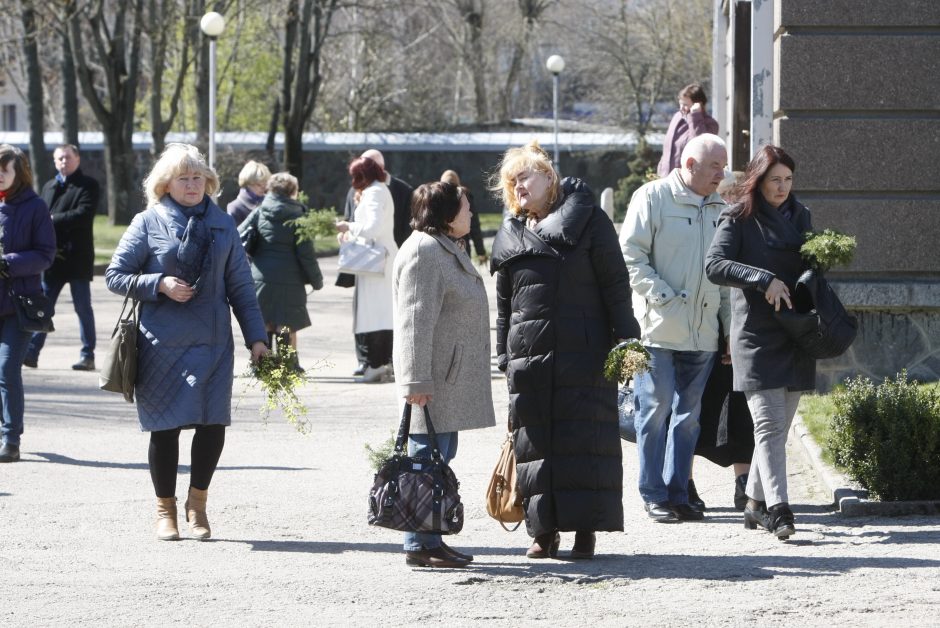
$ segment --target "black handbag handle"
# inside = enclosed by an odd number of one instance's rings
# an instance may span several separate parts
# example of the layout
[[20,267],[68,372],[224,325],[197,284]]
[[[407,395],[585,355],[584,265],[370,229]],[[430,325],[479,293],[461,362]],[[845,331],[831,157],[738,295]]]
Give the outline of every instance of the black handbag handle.
[[[405,454],[405,444],[410,434],[410,427],[412,411],[412,404],[406,402],[395,444],[395,452],[398,454]],[[439,448],[435,430],[430,415],[427,405],[423,407],[427,429],[432,449],[431,456],[434,461],[442,461],[442,456]]]
[[[116,324],[112,332],[112,337],[116,334],[124,317],[128,302],[131,298],[131,295],[136,289],[140,274],[134,275],[134,277],[123,302],[122,309]],[[139,303],[138,299],[134,296],[131,313],[136,327],[139,326],[139,318],[138,307]]]

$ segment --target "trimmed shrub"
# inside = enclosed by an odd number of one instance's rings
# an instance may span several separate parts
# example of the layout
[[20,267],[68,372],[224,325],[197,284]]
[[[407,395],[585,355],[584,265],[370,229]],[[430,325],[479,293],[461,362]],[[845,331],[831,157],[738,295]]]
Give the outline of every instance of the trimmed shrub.
[[906,372],[902,371],[895,379],[887,379],[877,387],[869,378],[859,377],[847,380],[845,386],[832,394],[835,409],[828,446],[836,463],[846,469],[851,477],[883,501],[940,499],[940,391],[937,386],[921,386],[908,381]]

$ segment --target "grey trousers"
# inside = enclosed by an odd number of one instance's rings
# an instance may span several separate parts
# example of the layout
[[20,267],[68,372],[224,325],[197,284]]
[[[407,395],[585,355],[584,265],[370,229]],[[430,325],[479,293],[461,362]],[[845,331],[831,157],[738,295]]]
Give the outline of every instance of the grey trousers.
[[786,456],[786,444],[788,433],[802,393],[788,391],[785,387],[753,391],[744,391],[754,425],[754,439],[755,445],[749,475],[746,492],[749,497],[758,501],[766,502],[768,507],[781,503],[788,503]]

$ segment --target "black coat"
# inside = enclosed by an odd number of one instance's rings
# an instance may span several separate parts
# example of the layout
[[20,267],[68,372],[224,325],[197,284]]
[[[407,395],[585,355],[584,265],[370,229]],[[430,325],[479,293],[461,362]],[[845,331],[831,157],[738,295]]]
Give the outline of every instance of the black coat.
[[42,188],[41,197],[49,207],[55,231],[58,251],[55,260],[46,273],[66,281],[75,280],[91,281],[93,276],[94,252],[93,223],[99,200],[100,190],[98,182],[94,179],[84,175],[79,168],[66,179],[65,184],[59,184],[57,179],[50,180]]
[[629,278],[613,225],[604,212],[595,205],[592,192],[579,180],[565,179],[560,205],[531,231],[517,218],[505,219],[493,244],[491,270],[497,274],[497,319],[496,346],[499,368],[506,372],[510,396],[510,424],[514,431],[519,490],[524,500],[527,530],[533,536],[556,530],[614,531],[623,529],[621,448],[619,438],[616,384],[603,378],[604,361],[616,338],[638,337],[640,330],[632,312]]
[[804,241],[804,234],[812,230],[811,213],[791,195],[787,202],[791,204],[792,216],[788,221],[781,212],[768,206],[760,196],[751,217],[746,219],[735,218],[738,206],[725,210],[711,246],[706,256],[706,274],[713,283],[732,287],[731,353],[734,373],[734,389],[741,391],[761,390],[785,387],[792,391],[815,389],[815,360],[803,352],[790,338],[774,317],[774,306],[766,301],[764,294],[773,277],[783,281],[793,293],[796,280],[807,266],[799,251]]

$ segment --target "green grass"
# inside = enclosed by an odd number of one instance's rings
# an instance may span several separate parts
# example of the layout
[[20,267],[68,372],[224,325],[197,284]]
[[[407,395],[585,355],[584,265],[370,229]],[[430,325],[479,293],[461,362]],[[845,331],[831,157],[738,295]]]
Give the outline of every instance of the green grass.
[[[127,227],[123,225],[119,226],[113,226],[108,223],[108,217],[104,215],[96,215],[94,225],[95,265],[108,264],[119,241]],[[315,250],[320,254],[335,254],[338,250],[338,245],[334,236],[329,238],[316,238],[315,243]]]
[[126,225],[117,226],[113,226],[108,223],[108,217],[105,215],[96,215],[94,223],[94,234],[95,264],[106,264],[110,262],[114,250],[127,227]]
[[[830,465],[835,466],[832,454],[829,450],[828,446],[830,431],[830,424],[831,418],[834,413],[834,405],[829,395],[805,394],[801,398],[798,410],[810,434],[822,451],[823,460]],[[839,469],[844,472],[844,469]]]
[[497,230],[502,223],[503,218],[501,213],[482,213],[477,215],[479,216],[481,228],[484,231],[490,230],[493,231]]

